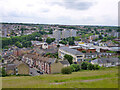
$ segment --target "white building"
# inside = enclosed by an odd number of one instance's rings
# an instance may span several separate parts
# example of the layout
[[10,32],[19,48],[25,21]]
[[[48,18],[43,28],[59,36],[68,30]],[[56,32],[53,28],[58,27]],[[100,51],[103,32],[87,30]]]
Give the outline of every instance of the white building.
[[57,30],[53,31],[53,36],[56,40],[60,40],[61,38],[61,31]]
[[62,31],[57,30],[53,31],[53,36],[56,40],[60,40],[62,38],[75,37],[76,37],[76,30],[70,29],[72,30],[67,30],[65,29]]
[[72,37],[76,37],[76,30],[71,29],[70,32],[70,36]]
[[72,30],[63,30],[62,33],[62,38],[75,37],[76,37],[76,30],[70,29]]
[[80,62],[84,60],[84,54],[79,51],[75,50],[76,49],[71,49],[67,47],[60,47],[58,52],[59,58],[64,59],[64,55],[67,54],[72,56],[73,58],[73,62]]
[[62,38],[66,38],[70,37],[70,30],[63,30],[62,33]]
[[42,42],[42,49],[48,49],[48,44],[44,42],[43,44]]

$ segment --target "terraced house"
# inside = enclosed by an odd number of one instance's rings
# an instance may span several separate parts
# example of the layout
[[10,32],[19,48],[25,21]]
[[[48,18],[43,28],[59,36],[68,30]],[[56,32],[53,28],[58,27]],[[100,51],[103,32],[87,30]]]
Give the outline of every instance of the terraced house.
[[51,58],[43,57],[39,55],[33,54],[26,54],[22,57],[22,61],[28,64],[30,66],[28,67],[35,68],[46,74],[59,73],[61,73],[61,69],[64,67],[66,67],[70,65],[69,62],[64,61],[62,62],[58,60],[58,62],[56,58]]

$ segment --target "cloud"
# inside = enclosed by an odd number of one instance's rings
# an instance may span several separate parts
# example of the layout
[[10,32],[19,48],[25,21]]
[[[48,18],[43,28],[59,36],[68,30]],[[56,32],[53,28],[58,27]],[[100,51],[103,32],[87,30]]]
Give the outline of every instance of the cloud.
[[118,0],[57,0],[59,1],[53,0],[15,0],[0,0],[0,9],[1,7],[0,13],[0,17],[2,20],[2,22],[18,22],[37,23],[48,23],[55,24],[53,23],[62,24],[74,24],[81,25],[85,24],[92,25],[117,25],[118,19],[118,8],[117,3],[118,5]]
[[93,0],[92,2],[84,0],[63,0],[63,2],[52,2],[52,4],[57,4],[57,5],[65,7],[66,9],[70,9],[81,10],[86,10],[93,6],[94,4],[95,6],[95,2]]
[[45,12],[44,13],[51,11],[47,8],[43,8],[42,7],[41,12]]

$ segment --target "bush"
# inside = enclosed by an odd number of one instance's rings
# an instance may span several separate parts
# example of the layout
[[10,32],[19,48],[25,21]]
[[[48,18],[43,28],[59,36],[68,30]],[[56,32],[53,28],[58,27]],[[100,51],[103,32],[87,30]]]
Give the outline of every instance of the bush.
[[86,53],[86,51],[82,51],[82,53]]
[[2,77],[5,77],[7,75],[5,70],[6,69],[2,68],[2,72],[0,73],[2,73]]
[[87,66],[87,69],[90,70],[94,70],[95,69],[94,66],[94,64],[93,66],[90,62]]
[[69,67],[64,67],[63,69],[62,67],[61,73],[64,74],[71,74],[72,73],[72,69]]
[[73,73],[75,71],[76,72],[80,70],[80,68],[79,64],[73,64],[69,67],[71,67]]
[[39,37],[38,41],[42,41],[42,39],[43,38]]
[[81,69],[87,70],[87,67],[88,63],[86,62],[82,62],[81,67]]
[[32,76],[28,74],[17,74],[19,75],[15,75],[18,76]]
[[96,64],[95,66],[94,64],[94,69],[97,70],[101,69],[100,68],[100,66]]
[[76,69],[72,66],[70,66],[70,67],[73,73],[75,70]]
[[65,44],[66,46],[67,43],[68,42],[63,40],[58,43]]

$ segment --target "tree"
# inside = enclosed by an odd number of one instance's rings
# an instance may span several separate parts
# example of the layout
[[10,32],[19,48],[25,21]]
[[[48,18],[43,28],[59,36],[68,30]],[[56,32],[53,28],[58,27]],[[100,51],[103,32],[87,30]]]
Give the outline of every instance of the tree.
[[67,42],[63,40],[58,43],[65,44],[66,46]]
[[52,42],[56,41],[55,40],[55,38],[51,38]]
[[87,67],[88,63],[86,62],[82,62],[81,67],[81,69],[87,70]]
[[24,32],[24,28],[21,28],[21,34],[22,36]]
[[98,41],[98,37],[97,39],[96,37],[94,41]]
[[42,39],[43,38],[39,37],[38,41],[42,41]]
[[96,30],[96,34],[99,34],[98,30],[97,32]]
[[11,35],[15,35],[15,33],[13,29],[10,34]]
[[51,28],[49,31],[49,34],[53,34],[53,30]]
[[94,28],[94,32],[95,31],[98,29]]
[[107,38],[105,36],[102,41],[102,42],[106,42],[107,40]]
[[17,47],[22,48],[22,45],[18,40],[15,44]]
[[58,43],[57,47],[59,48],[60,46]]
[[75,36],[75,41],[81,41],[80,37],[78,35],[76,38]]
[[71,65],[73,62],[73,57],[71,55],[65,54],[64,57],[65,60],[66,58]]
[[69,40],[69,45],[74,45],[75,44],[73,40],[71,40],[70,42]]
[[109,32],[112,32],[112,29],[109,29]]
[[103,36],[101,35],[99,35],[99,39],[103,39]]
[[120,43],[114,40],[111,41],[116,44],[120,44]]
[[120,59],[120,56],[117,57]]
[[105,37],[107,37],[107,34],[105,34]]
[[1,62],[4,63],[4,58],[3,59],[2,57]]
[[0,59],[1,61],[2,57],[0,54]]
[[26,47],[31,47],[32,44],[31,41],[27,41],[23,40],[22,44],[24,48],[25,47],[28,48]]
[[55,38],[49,38],[49,36],[46,40],[47,43],[49,44],[55,41]]
[[11,36],[10,38],[4,38],[6,37],[2,38],[2,48],[3,48],[9,45],[14,45],[17,41],[22,42],[23,42],[23,40],[29,41],[33,40],[37,40],[34,38],[37,37],[41,36],[41,34],[37,32],[33,33],[29,35],[17,36],[13,36],[15,37]]
[[49,45],[52,41],[50,38],[47,38],[46,41]]
[[94,33],[94,31],[91,31],[91,33]]

